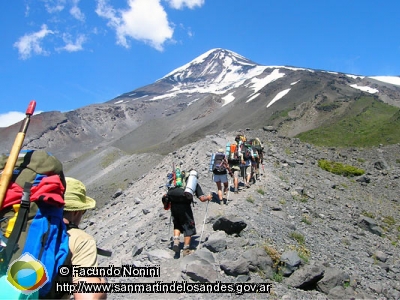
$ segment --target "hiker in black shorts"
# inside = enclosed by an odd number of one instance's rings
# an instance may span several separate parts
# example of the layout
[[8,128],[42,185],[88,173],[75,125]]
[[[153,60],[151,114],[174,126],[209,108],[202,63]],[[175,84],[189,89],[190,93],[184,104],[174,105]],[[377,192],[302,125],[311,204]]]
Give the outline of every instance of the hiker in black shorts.
[[[196,234],[196,230],[194,218],[192,208],[191,209],[192,200],[187,198],[183,193],[183,189],[179,188],[170,189],[168,193],[168,198],[171,203],[171,211],[174,227],[174,238],[173,249],[176,253],[180,251],[180,234],[183,233],[184,237],[183,256],[186,256],[194,252],[190,248],[191,237]],[[194,193],[198,199],[202,202],[209,201],[212,199],[212,195],[205,196],[202,190],[200,185],[197,183]]]

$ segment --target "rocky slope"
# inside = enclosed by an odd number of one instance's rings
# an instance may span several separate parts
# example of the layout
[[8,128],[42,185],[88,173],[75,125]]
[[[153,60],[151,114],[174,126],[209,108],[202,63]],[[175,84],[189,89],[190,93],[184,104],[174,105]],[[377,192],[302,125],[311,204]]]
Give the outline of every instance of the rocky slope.
[[[215,197],[208,205],[197,200],[193,208],[196,221],[197,234],[192,241],[192,246],[198,250],[188,257],[176,256],[169,246],[173,228],[169,228],[170,212],[163,209],[160,199],[165,192],[166,176],[174,162],[182,165],[183,169],[195,168],[199,173],[199,181],[204,191],[215,193],[216,187],[208,170],[211,153],[234,139],[235,132],[221,132],[185,146],[151,163],[141,163],[148,171],[141,177],[131,181],[129,187],[114,194],[105,206],[92,212],[83,224],[83,228],[94,235],[100,247],[113,250],[112,258],[100,258],[101,266],[115,265],[160,266],[160,278],[108,278],[111,283],[137,283],[161,281],[165,283],[173,281],[239,283],[268,283],[272,284],[271,295],[272,299],[400,299],[400,257],[399,253],[400,225],[400,215],[398,195],[400,170],[399,155],[400,145],[363,149],[345,149],[323,148],[301,143],[296,139],[280,137],[271,128],[264,128],[269,130],[245,131],[248,137],[260,137],[265,145],[266,154],[261,179],[248,189],[241,187],[239,194],[229,193],[227,203],[221,205]],[[367,172],[359,177],[345,177],[322,170],[318,165],[319,159],[326,159],[362,168]],[[167,298],[193,299],[234,298],[244,297],[231,293],[209,294],[157,294],[149,293],[145,296],[150,299]],[[144,298],[138,294],[109,294],[109,299]],[[266,299],[264,294],[244,294],[245,298]],[[109,176],[117,176],[115,171]]]

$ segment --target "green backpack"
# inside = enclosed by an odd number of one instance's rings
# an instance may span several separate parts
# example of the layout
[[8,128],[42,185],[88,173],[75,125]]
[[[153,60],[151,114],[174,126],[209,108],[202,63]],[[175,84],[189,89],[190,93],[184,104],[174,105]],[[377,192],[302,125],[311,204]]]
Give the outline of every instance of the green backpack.
[[[191,203],[193,200],[186,197],[184,193],[189,175],[185,171],[181,171],[181,183],[179,186],[173,183],[173,178],[174,174],[170,172],[167,176],[168,180],[167,185],[168,190],[167,195],[166,193],[167,198],[163,200],[164,208],[167,204],[164,202],[177,203]],[[179,178],[177,181],[179,182]]]
[[[0,252],[0,298],[4,296],[17,299],[32,299],[36,297],[45,298],[57,298],[54,288],[59,266],[63,265],[68,259],[69,252],[67,231],[63,219],[64,193],[66,185],[61,162],[49,153],[40,150],[21,151],[16,162],[11,180],[7,188],[0,211],[0,237],[1,241]],[[4,169],[8,159],[8,155],[0,155],[0,170]],[[23,276],[30,273],[37,276]]]

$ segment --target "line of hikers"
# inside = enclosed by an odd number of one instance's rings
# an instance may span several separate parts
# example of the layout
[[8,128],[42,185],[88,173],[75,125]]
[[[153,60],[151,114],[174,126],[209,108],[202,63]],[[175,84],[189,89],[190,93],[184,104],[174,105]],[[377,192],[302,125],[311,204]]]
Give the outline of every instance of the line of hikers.
[[[89,283],[106,283],[105,278],[90,277],[86,278],[74,273],[67,278],[59,278],[59,268],[64,265],[86,267],[98,267],[98,254],[108,252],[97,248],[95,239],[78,227],[86,211],[95,207],[96,201],[86,195],[86,187],[80,180],[64,176],[61,161],[43,150],[27,150],[20,152],[12,175],[12,179],[0,204],[0,223],[1,227],[0,242],[0,282],[1,294],[10,298],[24,299],[24,295],[31,299],[40,298],[69,298],[68,293],[56,293],[55,288],[55,280],[73,283],[83,281]],[[171,209],[171,220],[173,224],[173,239],[172,248],[176,253],[180,253],[180,236],[183,232],[183,256],[191,254],[191,238],[197,233],[192,208],[194,195],[202,202],[209,202],[213,198],[211,194],[205,195],[197,179],[197,172],[191,169],[186,173],[173,165],[173,170],[168,176],[168,192],[163,197],[164,209]],[[246,187],[250,187],[251,180],[258,180],[260,173],[259,167],[262,162],[262,146],[259,139],[246,140],[245,135],[238,135],[233,143],[228,143],[226,149],[219,149],[212,159],[213,180],[217,185],[219,198],[222,204],[223,197],[229,190],[227,174],[233,177],[234,192],[239,193],[239,176],[242,176]],[[21,284],[21,277],[17,275],[20,264],[14,263],[19,259],[29,265],[36,261],[40,262],[45,269],[45,278],[41,278]],[[76,291],[74,295],[75,299],[106,299],[107,293],[82,294]],[[0,170],[4,170],[8,160],[6,155],[0,157]],[[44,275],[36,266],[31,269]],[[32,255],[27,258],[24,254]]]
[[246,136],[242,134],[238,134],[235,138],[235,142],[227,143],[225,150],[221,148],[212,157],[210,165],[210,169],[213,173],[213,181],[216,183],[218,192],[218,197],[221,204],[227,201],[226,195],[230,190],[228,174],[233,178],[233,190],[236,195],[239,191],[239,177],[242,177],[245,188],[250,188],[250,185],[260,179],[260,165],[262,167],[264,148],[259,138],[256,138],[247,140]]
[[[230,188],[228,178],[228,173],[233,179],[234,194],[239,192],[239,176],[243,177],[244,185],[249,188],[252,180],[254,182],[260,178],[260,164],[262,167],[263,157],[263,146],[261,142],[258,138],[247,140],[243,134],[238,134],[235,139],[235,142],[227,144],[225,150],[221,148],[211,157],[209,171],[213,171],[213,180],[217,186],[220,205],[228,199],[223,197],[229,192]],[[172,249],[179,255],[180,251],[180,236],[182,232],[184,236],[183,251],[183,256],[187,256],[193,252],[191,248],[191,239],[196,233],[196,227],[192,209],[193,198],[194,194],[201,202],[209,201],[213,198],[211,194],[205,196],[201,187],[197,180],[197,172],[191,169],[188,174],[173,165],[172,172],[167,175],[167,185],[168,191],[162,198],[165,210],[171,210],[171,219],[174,225]],[[205,216],[207,216],[208,202],[207,207]],[[201,243],[201,234],[198,242]],[[202,235],[204,228],[204,222],[203,226]]]

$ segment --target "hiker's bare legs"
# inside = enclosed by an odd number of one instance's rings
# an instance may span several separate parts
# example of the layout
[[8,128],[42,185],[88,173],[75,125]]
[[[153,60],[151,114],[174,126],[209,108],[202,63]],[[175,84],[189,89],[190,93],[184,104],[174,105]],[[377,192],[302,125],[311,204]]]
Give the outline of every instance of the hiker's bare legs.
[[243,181],[246,187],[248,188],[249,186],[251,175],[251,166],[242,166],[241,168],[242,174],[241,174],[243,178]]
[[224,200],[223,199],[222,187],[221,182],[221,181],[217,182],[216,181],[218,192],[218,196],[220,201]]
[[176,237],[180,237],[180,233],[181,234],[179,230],[175,229],[174,230],[173,234],[175,238]]
[[184,249],[189,248],[191,239],[191,236],[185,236],[184,239]]
[[237,190],[238,188],[239,182],[238,177],[235,177],[234,180],[234,189]]
[[230,183],[226,182],[224,184],[224,194],[228,191],[230,187],[227,185]]
[[[184,245],[183,247],[184,249],[189,248],[191,240],[191,236],[184,236]],[[175,229],[174,230],[174,238],[179,237],[180,237],[181,232],[179,230]]]
[[234,192],[234,193],[238,193],[239,179],[240,171],[238,170],[234,170],[233,175]]

